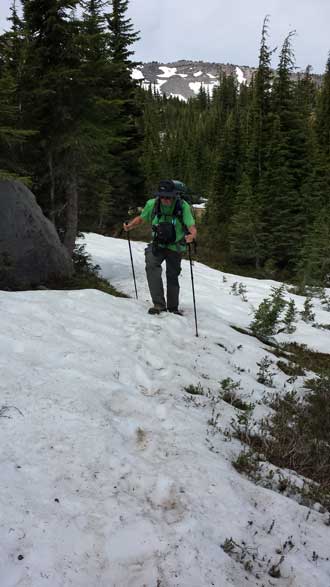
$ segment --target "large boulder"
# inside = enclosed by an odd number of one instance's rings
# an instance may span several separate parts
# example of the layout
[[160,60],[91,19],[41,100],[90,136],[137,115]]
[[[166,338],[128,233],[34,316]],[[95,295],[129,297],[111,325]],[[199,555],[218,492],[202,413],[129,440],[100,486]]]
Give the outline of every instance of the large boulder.
[[28,188],[18,181],[0,180],[0,289],[23,289],[44,284],[48,282],[69,277],[73,271],[71,259],[61,242],[54,226],[43,214],[33,194]]

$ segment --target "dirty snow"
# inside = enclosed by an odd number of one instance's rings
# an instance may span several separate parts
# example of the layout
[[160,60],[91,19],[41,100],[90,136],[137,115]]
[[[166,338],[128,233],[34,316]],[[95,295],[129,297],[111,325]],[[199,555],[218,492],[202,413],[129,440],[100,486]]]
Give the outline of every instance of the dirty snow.
[[[189,262],[184,261],[181,279],[181,305],[185,316],[147,315],[150,299],[144,272],[144,243],[131,242],[139,297],[135,299],[127,241],[88,233],[85,240],[88,252],[114,286],[132,296],[128,299],[113,297],[95,290],[0,292],[1,329],[0,338],[1,389],[0,400],[1,485],[0,554],[0,587],[238,587],[243,586],[326,587],[330,586],[329,527],[325,525],[325,514],[305,507],[279,493],[257,486],[233,469],[232,461],[242,449],[237,440],[229,441],[223,433],[237,410],[220,400],[220,429],[210,425],[213,401],[206,395],[193,402],[183,387],[198,384],[216,394],[221,380],[228,377],[240,382],[247,400],[261,400],[267,390],[256,380],[257,364],[267,353],[261,343],[232,329],[232,324],[245,328],[251,323],[252,306],[258,305],[275,283],[221,273],[196,262],[194,266],[199,338],[195,334]],[[296,333],[281,337],[302,342],[323,352],[329,352],[330,331],[316,330],[299,320]],[[220,547],[231,538],[256,556],[255,569],[248,570]],[[232,284],[239,281],[246,286],[248,303],[231,293]],[[269,577],[269,566],[278,563],[284,552],[280,579]],[[316,321],[329,323],[329,314],[315,304]],[[280,391],[286,382],[286,376],[278,370],[273,382]],[[291,295],[302,310],[303,298]]]

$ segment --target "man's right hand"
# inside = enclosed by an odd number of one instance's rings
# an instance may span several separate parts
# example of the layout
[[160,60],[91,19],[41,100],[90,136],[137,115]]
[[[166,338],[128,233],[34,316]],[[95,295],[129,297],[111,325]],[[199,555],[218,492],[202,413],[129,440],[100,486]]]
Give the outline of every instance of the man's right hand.
[[137,216],[134,218],[129,222],[123,223],[123,228],[125,232],[127,232],[133,229],[142,223],[143,221],[140,216]]

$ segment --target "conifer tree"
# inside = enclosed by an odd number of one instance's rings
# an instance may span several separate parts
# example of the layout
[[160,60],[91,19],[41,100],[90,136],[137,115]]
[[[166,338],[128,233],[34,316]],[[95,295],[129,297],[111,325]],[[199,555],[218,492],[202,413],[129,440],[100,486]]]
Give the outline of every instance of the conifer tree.
[[15,99],[17,86],[10,72],[5,67],[0,65],[0,179],[11,178],[22,179],[27,181],[28,177],[23,177],[19,172],[19,168],[17,158],[17,147],[25,138],[26,134],[18,128],[18,110],[15,104]]
[[271,67],[271,58],[273,51],[270,50],[267,44],[268,34],[268,27],[269,17],[266,16],[263,23],[258,69],[252,84],[251,101],[251,110],[249,123],[250,129],[250,135],[248,155],[250,175],[252,179],[253,186],[257,187],[265,167],[265,163],[270,132],[271,118],[271,87],[273,75]]
[[149,89],[145,94],[143,102],[143,119],[144,137],[142,163],[144,175],[146,179],[145,185],[146,193],[149,194],[155,187],[159,181],[163,162],[163,158],[161,153],[164,134],[161,129],[160,123],[159,100],[153,95],[151,85]]
[[20,94],[22,64],[24,59],[23,52],[22,25],[17,12],[16,1],[14,0],[10,9],[11,15],[8,20],[12,23],[12,27],[10,31],[3,34],[0,38],[0,178],[14,178],[29,183],[30,179],[26,173],[22,161],[21,152],[21,148],[23,144],[34,132],[23,128],[21,113],[22,108]]
[[229,230],[230,254],[232,259],[240,263],[253,262],[256,268],[259,269],[263,255],[261,235],[262,233],[262,214],[256,198],[252,191],[251,183],[247,174],[245,173],[239,186],[234,206],[234,212],[231,218]]
[[317,284],[328,288],[330,284],[330,204],[326,207],[321,209],[309,231],[302,253],[300,268],[301,279],[304,284]]
[[304,126],[304,132],[306,136],[306,155],[304,164],[306,175],[302,183],[301,192],[302,203],[305,212],[302,220],[305,236],[308,234],[311,227],[314,222],[319,211],[326,204],[329,191],[329,188],[324,171],[324,157],[319,147],[318,132],[315,113],[317,94],[317,90],[316,85],[311,75],[311,68],[308,66],[302,78],[298,78],[297,89],[297,109],[302,113]]
[[317,108],[317,126],[320,146],[324,155],[329,162],[330,158],[330,54],[329,52],[325,73],[323,77],[321,89],[319,96]]
[[109,52],[114,74],[110,91],[110,98],[118,101],[119,109],[119,115],[117,121],[117,132],[120,139],[113,151],[116,163],[116,171],[113,175],[112,182],[111,224],[124,219],[130,206],[136,206],[144,201],[144,181],[141,164],[143,136],[142,131],[142,105],[138,98],[138,86],[136,81],[132,79],[132,70],[138,64],[130,59],[133,52],[130,48],[139,37],[139,33],[133,31],[133,25],[127,16],[128,0],[111,0],[112,11],[106,15],[109,31]]
[[104,2],[100,0],[87,0],[82,3],[83,11],[79,39],[80,65],[80,85],[83,94],[82,107],[80,112],[79,139],[83,161],[80,174],[80,187],[82,202],[80,213],[81,228],[86,227],[103,231],[107,224],[111,224],[112,210],[112,196],[114,189],[113,176],[117,173],[118,166],[114,152],[121,140],[119,125],[120,117],[120,106],[115,98],[111,96],[115,67],[111,61],[109,48],[112,35],[108,31],[106,15],[104,13]]
[[78,28],[77,21],[71,18],[70,13],[77,4],[77,0],[23,0],[23,14],[26,39],[26,59],[22,83],[23,118],[25,123],[38,131],[31,149],[26,154],[26,159],[32,170],[34,183],[34,190],[44,209],[54,222],[58,210],[64,210],[65,216],[57,215],[58,224],[63,234],[63,241],[69,252],[73,251],[78,225],[78,188],[80,163],[78,133],[82,95],[79,85],[79,70],[80,58],[77,43]]
[[281,51],[279,64],[274,82],[272,97],[273,122],[265,168],[261,183],[265,199],[265,215],[267,219],[269,236],[267,243],[269,250],[269,254],[282,268],[288,265],[292,268],[300,248],[305,225],[304,218],[304,210],[301,197],[301,187],[306,177],[305,163],[307,150],[307,138],[304,128],[302,113],[298,111],[294,84],[292,78],[294,63],[294,57],[291,45],[291,39],[294,33],[290,33],[286,38]]

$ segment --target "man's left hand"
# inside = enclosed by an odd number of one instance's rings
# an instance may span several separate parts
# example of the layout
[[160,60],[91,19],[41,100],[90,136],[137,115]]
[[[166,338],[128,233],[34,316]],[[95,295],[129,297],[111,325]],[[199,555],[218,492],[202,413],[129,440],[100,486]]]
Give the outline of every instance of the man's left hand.
[[192,234],[188,234],[185,236],[185,240],[187,244],[189,244],[193,242],[194,238]]

